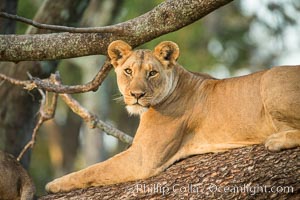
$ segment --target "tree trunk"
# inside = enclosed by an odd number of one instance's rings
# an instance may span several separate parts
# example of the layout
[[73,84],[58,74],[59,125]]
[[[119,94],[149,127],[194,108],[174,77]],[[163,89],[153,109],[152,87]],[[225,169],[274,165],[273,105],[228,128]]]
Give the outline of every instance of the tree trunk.
[[[13,34],[15,33],[16,25],[16,21],[14,20],[2,18],[0,18],[0,34]],[[0,0],[0,11],[3,12],[7,12],[12,14],[16,14],[17,8],[18,0]]]
[[[2,143],[0,147],[5,149],[5,151],[17,156],[26,143],[30,140],[33,128],[35,124],[36,116],[39,106],[39,96],[31,92],[29,93],[21,88],[19,88],[8,83],[4,82],[0,88],[0,95],[1,99],[0,104],[0,138]],[[62,2],[49,0],[44,2],[37,14],[35,18],[36,21],[47,23],[62,24],[68,24],[78,18],[82,12],[76,9],[78,5],[84,2],[79,0],[74,1],[70,0],[66,0]],[[46,63],[42,65],[38,62],[21,62],[17,64],[2,62],[0,65],[0,72],[5,74],[22,80],[28,78],[26,73],[29,72],[34,76],[41,77],[49,76],[51,72],[55,69],[53,64]],[[38,30],[30,26],[25,33],[29,34],[48,33],[50,31]],[[29,153],[26,153],[22,159],[21,162],[26,169],[29,164]]]
[[179,162],[173,165],[164,172],[157,176],[144,180],[100,187],[94,187],[72,191],[68,193],[52,194],[41,197],[40,200],[67,199],[206,199],[299,199],[300,191],[300,183],[299,162],[300,148],[292,149],[276,153],[268,152],[261,144],[252,146],[240,148],[220,153],[211,153],[194,156]]

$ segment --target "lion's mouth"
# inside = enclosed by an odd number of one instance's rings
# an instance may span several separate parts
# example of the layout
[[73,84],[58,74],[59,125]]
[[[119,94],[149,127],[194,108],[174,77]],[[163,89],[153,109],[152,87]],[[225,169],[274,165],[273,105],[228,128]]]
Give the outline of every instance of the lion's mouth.
[[146,104],[139,102],[137,99],[136,102],[130,105],[132,105],[139,106],[148,108],[151,106],[148,104]]
[[150,103],[146,102],[141,99],[130,99],[129,101],[125,102],[127,105],[132,106],[139,106],[143,107],[148,108],[150,107]]
[[148,100],[149,99],[141,98],[137,99],[135,98],[124,96],[124,103],[128,106],[137,106],[141,107],[148,108],[152,105],[151,104]]

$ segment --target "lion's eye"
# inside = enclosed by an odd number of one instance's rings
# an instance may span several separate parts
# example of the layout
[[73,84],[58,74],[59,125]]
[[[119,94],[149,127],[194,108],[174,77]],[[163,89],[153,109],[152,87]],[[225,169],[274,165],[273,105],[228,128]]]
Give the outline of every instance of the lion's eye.
[[149,77],[155,76],[158,72],[154,70],[149,72]]
[[127,75],[131,75],[132,74],[132,70],[129,68],[127,68],[124,70]]

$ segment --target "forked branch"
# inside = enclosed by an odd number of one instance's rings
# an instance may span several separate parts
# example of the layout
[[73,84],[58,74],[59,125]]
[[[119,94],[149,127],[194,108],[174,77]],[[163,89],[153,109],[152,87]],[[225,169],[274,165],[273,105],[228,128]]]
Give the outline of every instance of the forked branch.
[[72,85],[52,84],[51,82],[39,79],[40,78],[33,78],[33,81],[36,86],[50,92],[63,93],[69,93],[67,94],[76,93],[81,93],[91,91],[96,91],[98,88],[102,83],[112,68],[112,66],[108,60],[107,59],[99,71],[93,79],[93,80],[85,84],[79,85]]
[[[51,103],[49,103],[49,91],[56,91],[57,87],[59,92],[66,91],[71,93],[74,92],[81,92],[97,88],[102,82],[108,73],[111,66],[108,61],[107,61],[92,81],[85,85],[69,86],[65,86],[61,85],[61,81],[58,73],[51,75],[49,79],[44,79],[42,80],[34,78],[30,76],[30,80],[23,81],[12,78],[7,76],[3,74],[0,74],[0,79],[3,79],[3,81],[7,81],[14,85],[23,86],[27,90],[31,90],[38,87],[38,91],[39,91],[42,97],[41,104],[39,111],[39,118],[37,123],[33,131],[31,140],[26,144],[17,159],[20,160],[26,151],[34,146],[36,139],[37,132],[43,123],[48,120],[53,118],[55,113],[58,94],[65,103],[69,106],[71,110],[82,118],[85,122],[89,124],[90,128],[98,128],[103,131],[109,135],[113,136],[125,143],[131,144],[133,139],[132,137],[108,124],[102,121],[95,115],[91,113],[83,107],[74,99],[70,95],[63,93],[53,93]],[[45,95],[42,89],[47,90]]]
[[26,144],[20,153],[17,159],[19,162],[23,156],[29,148],[33,148],[34,144],[35,145],[37,133],[39,129],[45,121],[47,121],[53,118],[54,117],[57,103],[57,99],[58,95],[59,94],[53,93],[51,102],[49,102],[49,94],[48,92],[44,93],[43,90],[39,89],[38,90],[42,97],[39,112],[39,119],[33,131],[31,140]]
[[40,79],[36,77],[32,77],[32,79],[30,80],[23,81],[12,78],[0,73],[0,79],[10,82],[10,83],[15,85],[22,86],[27,90],[31,90],[35,88],[40,88],[49,92],[62,93],[69,93],[67,94],[76,93],[82,93],[90,91],[96,91],[98,88],[102,83],[112,68],[112,66],[108,60],[106,60],[104,64],[96,75],[93,79],[93,80],[85,84],[79,85],[64,85],[60,84],[58,85],[53,83],[47,79]]

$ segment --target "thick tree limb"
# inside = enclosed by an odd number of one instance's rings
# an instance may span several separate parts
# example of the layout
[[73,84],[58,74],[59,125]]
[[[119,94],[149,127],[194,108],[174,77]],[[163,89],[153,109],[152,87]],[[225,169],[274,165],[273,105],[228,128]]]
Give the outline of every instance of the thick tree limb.
[[233,0],[166,0],[166,1],[157,6],[153,9],[145,14],[128,21],[112,26],[113,27],[120,27],[124,32],[118,32],[118,34],[106,33],[58,33],[38,35],[0,35],[0,61],[12,61],[16,62],[26,60],[47,60],[68,58],[75,57],[98,54],[106,54],[106,50],[109,43],[117,39],[121,39],[126,41],[134,47],[144,43],[167,33],[175,31],[194,22],[213,11],[226,4],[227,4]]
[[299,162],[300,148],[287,150],[277,153],[268,152],[261,144],[220,153],[198,155],[179,162],[172,166],[163,173],[155,177],[144,180],[113,185],[100,187],[93,187],[86,189],[77,190],[66,193],[46,195],[40,198],[41,200],[66,199],[206,199],[298,199],[300,191],[300,183]]

